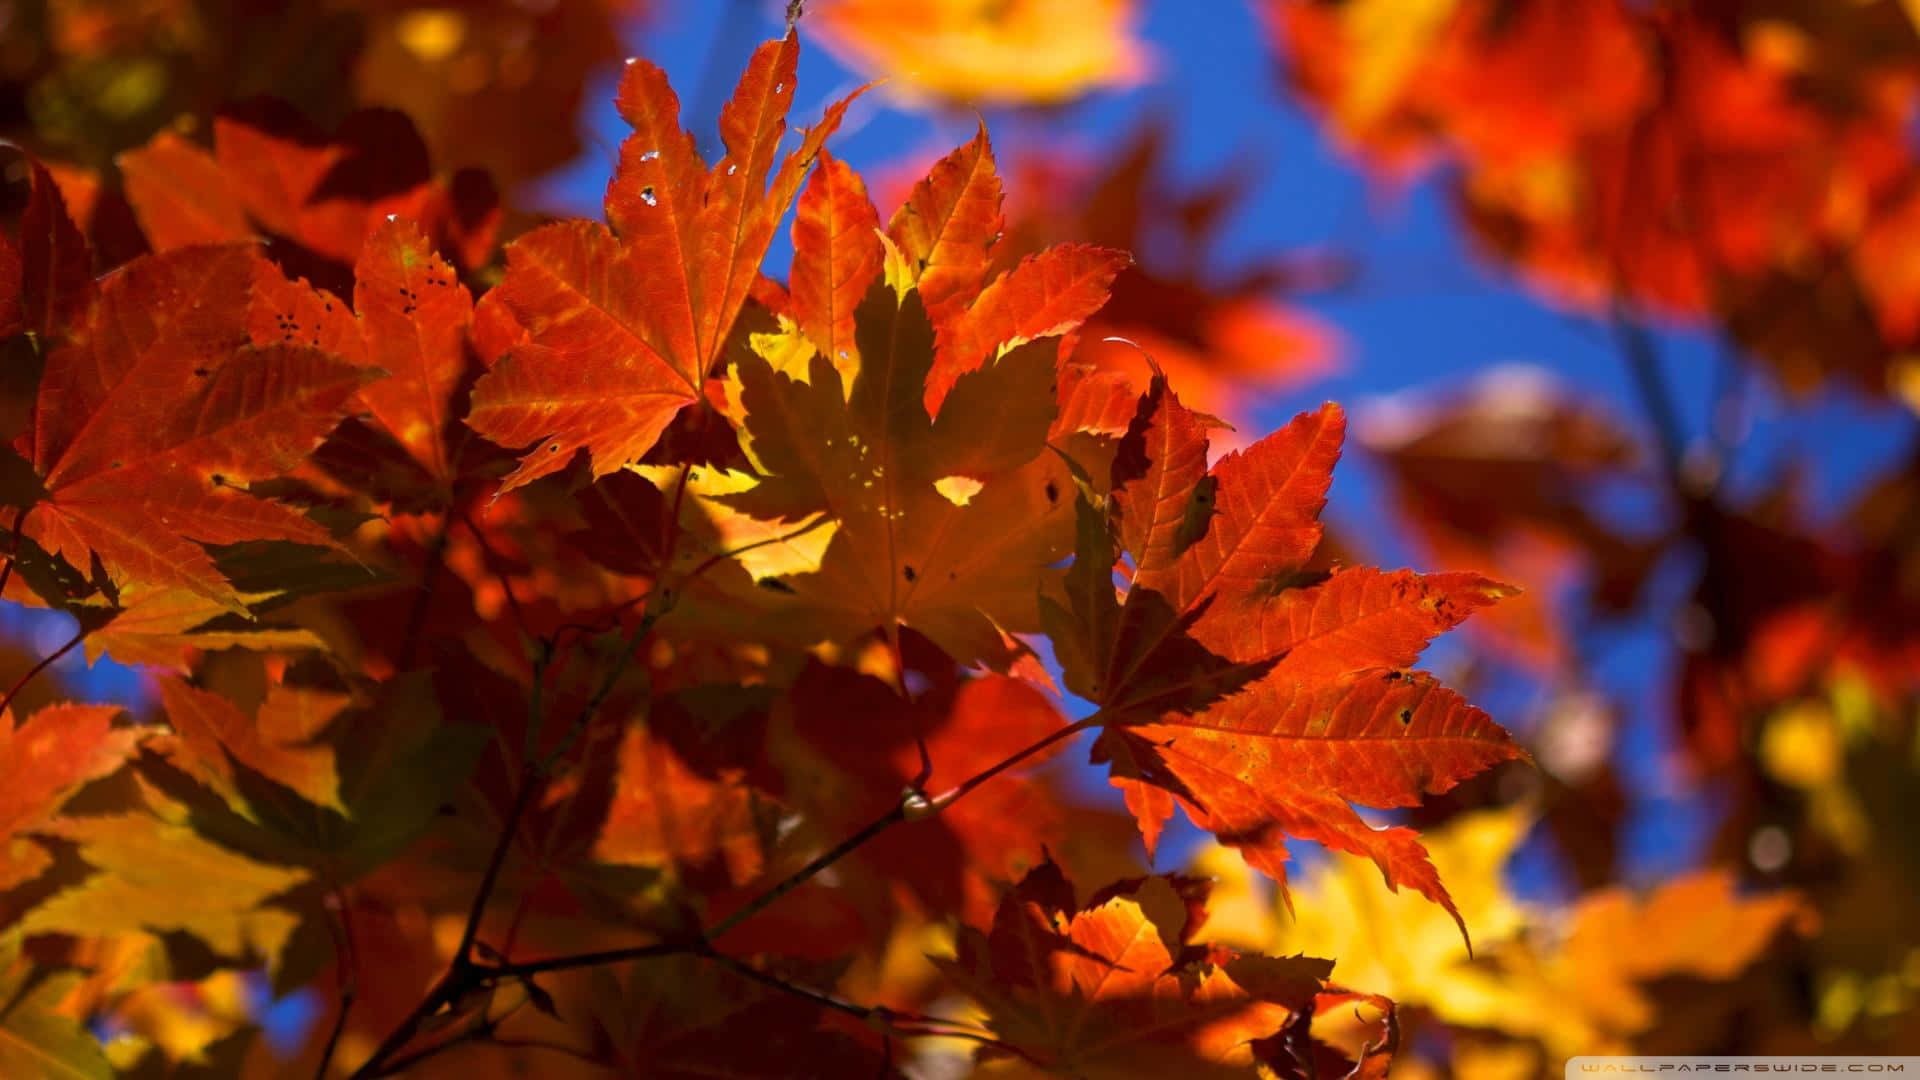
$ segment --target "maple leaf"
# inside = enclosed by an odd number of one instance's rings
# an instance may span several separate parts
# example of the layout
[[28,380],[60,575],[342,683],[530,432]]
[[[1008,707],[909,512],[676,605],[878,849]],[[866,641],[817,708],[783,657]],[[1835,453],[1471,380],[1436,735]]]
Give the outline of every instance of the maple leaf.
[[160,132],[147,144],[117,157],[133,211],[155,252],[196,245],[248,242],[260,231],[298,250],[277,252],[279,258],[333,284],[339,268],[352,264],[380,225],[396,216],[417,220],[439,248],[453,252],[468,269],[487,261],[501,214],[489,180],[469,170],[444,180],[432,176],[425,145],[406,116],[387,110],[363,110],[348,117],[331,137],[320,135],[289,109],[265,101],[215,118],[212,153],[171,132]]
[[22,933],[10,932],[0,938],[0,1073],[9,1076],[45,1078],[49,1080],[107,1080],[116,1075],[99,1043],[79,1020],[60,1009],[61,1000],[81,978],[77,973],[63,973],[37,979],[38,967],[22,955]]
[[679,103],[660,68],[640,59],[628,64],[615,103],[632,128],[606,196],[608,228],[580,221],[556,223],[526,234],[509,246],[507,274],[482,303],[490,319],[519,327],[520,337],[474,387],[468,424],[492,441],[512,448],[539,442],[502,484],[507,491],[564,467],[578,449],[587,449],[596,479],[645,454],[676,413],[701,400],[703,385],[752,286],[777,224],[798,191],[802,177],[840,121],[851,97],[836,102],[777,168],[773,168],[795,87],[799,44],[793,34],[758,47],[720,121],[726,155],[709,170],[679,122]]
[[717,863],[732,883],[744,883],[758,875],[763,865],[762,830],[754,794],[742,781],[737,769],[711,780],[692,771],[670,748],[641,725],[630,725],[620,740],[614,792],[592,850],[595,860],[643,866],[681,866],[697,869]]
[[[1644,1029],[1658,1017],[1651,990],[1658,979],[1682,975],[1722,982],[1733,979],[1788,929],[1810,930],[1817,922],[1802,894],[1786,890],[1750,896],[1741,895],[1731,871],[1705,868],[1673,879],[1638,897],[1622,887],[1602,890],[1584,898],[1574,911],[1563,946],[1544,965],[1548,981],[1568,988],[1562,993],[1548,992],[1545,999],[1561,1001],[1572,1008],[1540,1016],[1536,1022],[1549,1031],[1565,1025],[1588,1024],[1588,1047]],[[1574,1043],[1562,1030],[1559,1045]]]
[[355,285],[351,312],[329,292],[289,280],[263,266],[255,282],[248,327],[257,345],[304,342],[336,354],[346,363],[388,375],[361,388],[357,399],[372,420],[426,474],[443,499],[461,472],[458,390],[472,369],[469,338],[474,306],[470,293],[412,220],[392,216],[369,230],[354,266]]
[[41,709],[28,721],[17,724],[10,710],[0,717],[0,774],[10,778],[4,796],[0,796],[0,840],[8,845],[0,851],[0,890],[11,888],[36,876],[50,864],[45,852],[25,840],[26,834],[52,820],[66,799],[84,784],[116,771],[141,744],[141,732],[111,723],[123,710],[105,705],[56,705]]
[[45,165],[29,157],[30,193],[20,218],[18,247],[0,235],[0,340],[23,330],[57,338],[82,316],[93,297],[92,257],[84,236],[74,224],[59,189]]
[[267,903],[308,880],[302,869],[263,863],[211,842],[190,828],[169,823],[146,811],[62,817],[37,827],[35,832],[78,845],[80,859],[93,871],[80,882],[55,894],[27,914],[20,925],[24,934],[65,933],[80,936],[103,936],[182,931],[199,939],[218,954],[229,957],[262,956],[272,963],[300,920],[293,912]]
[[[143,664],[186,674],[199,650],[212,651],[233,648],[284,651],[324,648],[325,643],[311,631],[300,627],[264,625],[257,620],[260,606],[282,597],[280,593],[238,592],[237,597],[251,612],[249,619],[234,618],[230,607],[199,593],[183,588],[156,588],[135,583],[120,591],[110,621],[89,632],[81,644],[91,665],[107,654],[122,664]],[[76,615],[87,610],[76,604]],[[82,614],[83,623],[92,622],[88,615]]]
[[1543,372],[1528,368],[1502,368],[1476,380],[1469,388],[1440,402],[1402,397],[1359,418],[1358,440],[1388,468],[1399,513],[1439,566],[1466,571],[1498,566],[1527,590],[1475,620],[1471,628],[1504,652],[1545,672],[1564,670],[1572,648],[1549,603],[1559,585],[1580,570],[1593,582],[1594,602],[1606,611],[1630,609],[1659,551],[1655,543],[1624,535],[1590,507],[1594,488],[1631,483],[1642,458],[1625,426]]
[[178,739],[174,761],[238,808],[271,792],[235,772],[239,765],[294,792],[307,802],[347,813],[340,796],[340,782],[332,749],[321,740],[327,726],[351,703],[348,695],[294,688],[279,684],[271,686],[255,717],[250,719],[223,696],[192,687],[176,677],[161,681],[161,700]]
[[201,545],[270,539],[329,545],[327,532],[292,508],[247,494],[246,485],[278,477],[296,466],[342,418],[359,387],[376,376],[304,343],[249,347],[243,319],[257,256],[242,247],[188,249],[136,260],[104,283],[82,338],[49,357],[29,432],[18,445],[44,483],[46,496],[27,513],[24,534],[79,568],[98,560],[112,579],[189,589],[244,613],[238,596]]
[[1252,1041],[1273,1035],[1318,992],[1333,963],[1301,956],[1282,958],[1239,954],[1225,947],[1196,945],[1191,941],[1205,919],[1206,882],[1170,876],[1132,879],[1111,885],[1080,906],[1071,884],[1050,860],[1031,870],[1001,902],[988,933],[963,926],[952,958],[934,960],[949,982],[978,1001],[1001,1044],[1044,1070],[1084,1077],[1131,1077],[1145,1074],[1214,1077],[1255,1076]]
[[1013,168],[1022,197],[1009,213],[1007,246],[1021,251],[1072,239],[1134,253],[1136,261],[1113,280],[1113,299],[1081,330],[1072,348],[1076,360],[1147,379],[1149,367],[1167,375],[1189,405],[1240,427],[1253,419],[1251,405],[1338,367],[1341,339],[1333,327],[1287,301],[1290,294],[1321,287],[1337,287],[1349,272],[1338,257],[1312,253],[1285,253],[1242,260],[1224,256],[1224,234],[1259,183],[1258,172],[1234,165],[1201,180],[1176,182],[1169,177],[1169,134],[1164,122],[1147,122],[1107,160],[1086,160],[1058,148],[1026,149]]
[[730,370],[729,405],[761,483],[725,501],[756,518],[794,522],[822,513],[839,524],[817,572],[782,579],[819,618],[820,637],[848,637],[878,628],[891,636],[904,624],[924,634],[961,662],[1006,655],[1004,633],[1037,630],[1034,576],[1067,552],[1068,515],[1059,494],[1071,483],[1063,465],[1043,449],[1054,415],[1054,350],[1043,341],[1021,347],[957,381],[937,420],[928,415],[922,403],[934,354],[933,329],[916,291],[899,298],[883,284],[871,289],[856,318],[861,368],[848,393],[833,363],[815,354],[803,378],[780,373],[758,356],[745,357]]
[[[1427,1009],[1451,1024],[1475,1028],[1505,1027],[1517,1010],[1537,1008],[1554,998],[1533,996],[1470,956],[1451,917],[1418,896],[1387,891],[1372,863],[1364,857],[1337,852],[1307,873],[1294,889],[1290,916],[1249,931],[1249,938],[1235,942],[1256,948],[1314,947],[1339,957],[1342,983],[1386,994],[1402,1007]],[[1475,952],[1482,958],[1507,948],[1537,916],[1509,895],[1502,877],[1510,857],[1528,832],[1534,813],[1525,807],[1471,812],[1427,833],[1423,843],[1479,940]],[[1205,859],[1202,867],[1223,868],[1225,859]]]
[[1323,578],[1306,571],[1322,534],[1318,519],[1344,430],[1344,415],[1330,404],[1207,469],[1205,423],[1156,378],[1114,460],[1112,490],[1118,539],[1134,570],[1123,603],[1115,598],[1108,527],[1082,499],[1080,539],[1064,602],[1045,600],[1050,635],[1058,644],[1070,687],[1102,705],[1106,725],[1094,749],[1095,761],[1109,763],[1151,847],[1177,799],[1191,817],[1284,886],[1288,834],[1370,857],[1391,884],[1410,886],[1459,917],[1411,829],[1369,827],[1349,804],[1407,807],[1497,763],[1526,757],[1502,729],[1427,673],[1405,671],[1430,638],[1511,590],[1479,576],[1343,569]]
[[1136,0],[1098,0],[1089,4],[1050,0],[1015,0],[986,7],[960,0],[945,0],[904,6],[879,0],[831,0],[808,9],[809,26],[818,30],[829,49],[854,68],[892,79],[890,90],[904,99],[985,104],[1057,104],[1097,89],[1133,85],[1148,75],[1152,55],[1135,34],[1139,16]]
[[887,237],[897,255],[887,273],[896,290],[913,285],[937,331],[938,349],[924,392],[927,412],[937,415],[955,379],[1005,350],[1034,339],[1070,333],[1105,304],[1115,277],[1132,259],[1123,251],[1083,244],[1062,244],[1034,253],[989,283],[986,277],[1003,235],[1002,186],[984,123],[974,138],[935,163],[915,185],[887,225]]
[[883,252],[877,237],[879,221],[859,174],[824,150],[799,200],[792,232],[795,252],[789,280],[794,320],[816,350],[832,359],[845,376],[858,371],[855,311],[882,266]]

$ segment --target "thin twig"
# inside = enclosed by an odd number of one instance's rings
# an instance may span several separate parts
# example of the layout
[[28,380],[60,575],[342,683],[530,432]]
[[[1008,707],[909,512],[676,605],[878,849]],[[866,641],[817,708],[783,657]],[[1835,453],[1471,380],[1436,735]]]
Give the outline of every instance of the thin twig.
[[699,943],[694,941],[678,941],[560,956],[543,960],[492,965],[476,969],[493,978],[528,977],[544,973],[676,955],[690,954],[699,950]]
[[1633,379],[1644,409],[1653,425],[1662,456],[1662,461],[1677,494],[1686,491],[1688,482],[1684,476],[1686,444],[1685,430],[1677,405],[1661,371],[1659,357],[1651,336],[1643,325],[1631,315],[1624,303],[1615,303],[1612,323],[1617,342]]
[[74,636],[57,650],[37,663],[23,675],[19,679],[0,701],[0,714],[4,714],[17,696],[34,678],[77,646],[90,632],[90,628],[83,626]]
[[902,800],[884,814],[732,913],[713,928],[707,936],[709,940],[716,940],[732,929],[761,911],[885,831],[908,818],[908,801]]
[[866,1006],[841,998],[836,995],[791,982],[757,968],[734,956],[714,951],[700,951],[699,955],[726,968],[739,976],[789,995],[805,999],[822,1007],[838,1011],[862,1020],[877,1018],[896,1028],[897,1023],[929,1027],[957,1028],[964,1032],[977,1032],[978,1028],[963,1021],[911,1012],[895,1010],[885,1006]]
[[342,968],[342,983],[339,1008],[331,1028],[315,1073],[315,1080],[324,1080],[329,1072],[352,1007],[357,997],[358,955],[352,928],[349,900],[340,889],[336,889],[327,894],[340,913],[340,924],[337,935],[332,920],[328,920],[329,934],[335,936],[336,961]]
[[932,810],[942,810],[998,774],[1021,763],[1028,758],[1047,749],[1057,742],[1098,726],[1102,721],[1102,714],[1098,712],[1057,730],[991,767],[978,773],[931,800]]

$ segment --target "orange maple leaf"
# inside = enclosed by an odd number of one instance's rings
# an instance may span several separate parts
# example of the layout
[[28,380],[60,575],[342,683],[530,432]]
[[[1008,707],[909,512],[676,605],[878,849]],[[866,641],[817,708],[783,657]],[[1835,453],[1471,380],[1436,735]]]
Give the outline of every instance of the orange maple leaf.
[[117,770],[139,746],[142,733],[132,728],[114,727],[112,722],[123,711],[116,706],[60,704],[41,709],[28,721],[17,724],[11,710],[0,716],[0,774],[10,778],[0,800],[0,889],[7,889],[33,878],[51,861],[42,849],[20,843],[22,835],[50,821],[68,796],[85,783]]
[[1046,601],[1050,634],[1058,644],[1070,687],[1102,705],[1106,727],[1094,748],[1095,760],[1109,763],[1151,846],[1177,799],[1191,817],[1284,886],[1287,835],[1369,856],[1393,885],[1408,884],[1458,916],[1411,829],[1370,827],[1349,804],[1407,807],[1499,762],[1526,756],[1496,724],[1428,674],[1405,671],[1431,637],[1512,590],[1471,574],[1421,575],[1354,568],[1319,576],[1306,569],[1321,537],[1320,512],[1344,430],[1344,414],[1330,404],[1207,469],[1205,425],[1156,378],[1115,458],[1112,495],[1119,541],[1134,569],[1123,603],[1115,598],[1108,527],[1083,500],[1080,539],[1065,602]]
[[270,538],[325,546],[332,542],[325,530],[292,508],[247,494],[247,485],[281,476],[299,464],[343,417],[361,386],[378,376],[304,342],[249,346],[244,318],[259,256],[243,247],[188,248],[134,261],[106,281],[78,340],[50,355],[33,413],[32,428],[17,444],[45,485],[45,497],[25,513],[24,533],[81,569],[97,558],[113,580],[187,588],[243,612],[236,593],[201,546]]
[[1242,955],[1224,947],[1197,945],[1192,940],[1204,921],[1208,882],[1171,875],[1120,881],[1079,905],[1072,884],[1051,861],[1034,869],[1004,898],[987,933],[963,926],[953,959],[935,960],[950,982],[980,1003],[1000,1044],[982,1052],[989,1058],[1013,1052],[1047,1072],[1084,1077],[1250,1077],[1256,1075],[1257,1040],[1273,1037],[1297,1013],[1309,1007],[1333,964],[1316,958]]
[[833,105],[775,171],[773,166],[795,88],[799,44],[792,34],[757,49],[720,121],[726,156],[709,169],[679,122],[679,102],[660,69],[641,59],[629,63],[615,103],[633,129],[605,197],[609,228],[576,220],[531,231],[509,247],[507,275],[484,299],[485,317],[516,327],[511,347],[475,386],[468,423],[488,439],[510,448],[536,444],[502,486],[506,491],[558,470],[581,448],[589,452],[594,477],[604,476],[645,453],[676,414],[696,401],[754,281],[777,224],[798,191],[802,177],[840,121],[851,96]]

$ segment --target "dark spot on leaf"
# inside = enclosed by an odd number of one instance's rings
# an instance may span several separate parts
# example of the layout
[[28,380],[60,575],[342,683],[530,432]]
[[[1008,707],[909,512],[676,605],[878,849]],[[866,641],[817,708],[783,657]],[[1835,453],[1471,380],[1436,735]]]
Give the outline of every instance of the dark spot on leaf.
[[903,573],[905,580],[911,583],[917,580],[917,573],[914,567],[910,565],[903,566]]
[[1175,552],[1183,552],[1207,533],[1214,510],[1215,493],[1217,489],[1217,478],[1208,475],[1198,482],[1189,498],[1175,536]]
[[1399,714],[1399,720],[1404,725],[1410,725],[1411,721],[1413,717],[1412,710],[1403,708]]
[[193,368],[192,374],[197,377],[206,377],[209,373],[209,369],[202,367]]
[[557,453],[560,448],[560,444],[556,442],[549,445],[547,449],[549,453]]
[[796,591],[790,586],[777,578],[770,577],[761,579],[757,582],[758,586],[776,592],[791,594]]
[[1384,679],[1389,682],[1396,681],[1404,677],[1403,673],[1397,670],[1390,670],[1384,675]]
[[1057,504],[1059,496],[1059,490],[1056,482],[1050,479],[1046,483],[1044,490],[1045,495],[1050,505]]

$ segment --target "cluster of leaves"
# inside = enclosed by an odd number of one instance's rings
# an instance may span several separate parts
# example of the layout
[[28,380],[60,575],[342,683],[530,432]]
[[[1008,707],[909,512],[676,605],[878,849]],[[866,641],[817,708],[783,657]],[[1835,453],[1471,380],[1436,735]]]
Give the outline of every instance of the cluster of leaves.
[[[1910,3],[1593,4],[1441,2],[1417,6],[1279,0],[1262,8],[1292,89],[1377,174],[1398,182],[1436,162],[1465,227],[1486,252],[1553,303],[1602,318],[1647,412],[1647,434],[1543,372],[1498,371],[1432,401],[1399,401],[1361,426],[1361,440],[1386,467],[1396,514],[1440,567],[1498,567],[1530,591],[1474,622],[1484,642],[1551,689],[1533,744],[1545,770],[1537,812],[1573,879],[1593,893],[1567,919],[1611,895],[1632,788],[1650,788],[1611,747],[1638,708],[1603,674],[1607,634],[1649,623],[1663,631],[1661,662],[1626,694],[1666,698],[1679,769],[1715,801],[1719,819],[1708,857],[1761,881],[1798,887],[1825,928],[1702,1001],[1610,1002],[1611,1021],[1580,1024],[1578,1039],[1525,1030],[1478,970],[1449,980],[1432,1019],[1466,1038],[1452,1068],[1552,1072],[1553,1056],[1613,1046],[1741,1047],[1742,1052],[1897,1052],[1914,1044],[1912,959],[1920,932],[1889,896],[1913,885],[1912,845],[1898,836],[1912,800],[1920,609],[1914,452],[1902,450],[1879,478],[1849,478],[1838,508],[1815,513],[1805,479],[1827,461],[1821,434],[1763,467],[1745,443],[1756,413],[1773,407],[1799,422],[1836,397],[1912,442],[1914,109],[1920,102],[1920,43]],[[1709,415],[1696,421],[1670,386],[1659,326],[1678,322],[1719,340]],[[1406,977],[1369,985],[1411,1004]],[[1678,566],[1691,580],[1676,594],[1659,583]]]
[[[5,599],[67,612],[89,652],[162,669],[157,709],[58,704],[2,718],[0,1069],[9,1075],[276,1071],[385,1075],[574,1067],[622,1073],[892,1075],[916,1042],[969,1044],[980,1065],[1092,1075],[1311,1075],[1341,1058],[1316,1021],[1365,1006],[1379,1026],[1348,1054],[1356,1075],[1380,1076],[1399,1038],[1391,1001],[1329,982],[1332,962],[1206,943],[1207,883],[1178,875],[1142,876],[1127,855],[1135,826],[1151,847],[1176,806],[1285,890],[1289,836],[1351,853],[1468,929],[1412,827],[1371,827],[1354,806],[1407,809],[1523,752],[1490,718],[1413,664],[1429,640],[1512,590],[1482,577],[1331,565],[1318,521],[1346,423],[1331,404],[1209,464],[1210,416],[1188,409],[1158,375],[1143,388],[1075,359],[1073,341],[1130,260],[1111,248],[1062,243],[993,272],[1005,224],[999,175],[985,131],[935,164],[884,225],[859,175],[824,149],[852,99],[837,102],[782,155],[800,51],[794,33],[757,48],[720,119],[722,157],[703,161],[660,68],[629,62],[616,101],[630,126],[599,222],[554,221],[494,249],[499,216],[481,186],[436,173],[396,113],[358,113],[324,138],[268,110],[223,114],[208,149],[168,132],[119,157],[122,190],[146,252],[102,273],[58,179],[36,161],[17,231],[0,239],[0,326],[8,345]],[[274,990],[317,989],[326,1015],[288,1063],[215,990],[258,968]],[[1093,731],[1135,822],[1079,803],[1037,762]],[[1036,651],[1044,640],[1090,714],[1070,723]],[[760,270],[790,206],[795,256],[783,285]],[[202,988],[194,1011],[163,999],[185,984]]]
[[[410,116],[438,160],[479,167],[507,185],[565,164],[582,150],[573,126],[553,120],[577,114],[591,80],[620,61],[618,29],[648,11],[640,0],[537,5],[501,0],[464,0],[460,3],[366,0],[326,5],[178,0],[132,4],[28,0],[9,9],[9,46],[0,56],[0,99],[11,103],[0,117],[0,134],[54,151],[75,178],[105,167],[114,155],[177,123],[193,124],[234,102],[262,97],[290,105],[325,126],[340,122],[356,107],[393,107]],[[110,208],[96,224],[113,231],[125,224]],[[69,207],[84,228],[92,222],[91,208]]]
[[1407,17],[1392,3],[1335,4],[1311,0],[1273,0],[1265,12],[1296,89],[1319,106],[1336,134],[1388,169],[1406,171],[1438,157],[1460,166],[1454,188],[1465,221],[1484,246],[1563,303],[1592,310],[1616,302],[1719,323],[1791,389],[1805,392],[1832,374],[1878,391],[1904,378],[1899,360],[1920,334],[1920,285],[1906,256],[1920,212],[1911,179],[1917,163],[1909,129],[1920,78],[1920,36],[1898,2],[1639,5],[1613,0],[1571,8],[1546,0],[1440,0]]

